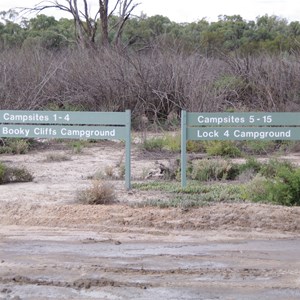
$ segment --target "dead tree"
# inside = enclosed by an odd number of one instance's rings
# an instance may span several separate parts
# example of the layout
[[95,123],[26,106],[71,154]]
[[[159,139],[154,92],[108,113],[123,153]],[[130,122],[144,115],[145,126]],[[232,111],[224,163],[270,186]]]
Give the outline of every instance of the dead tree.
[[105,46],[109,45],[109,19],[115,12],[118,6],[120,7],[119,14],[119,19],[118,26],[114,40],[119,40],[125,23],[135,8],[139,4],[134,4],[132,0],[116,0],[115,4],[111,11],[109,11],[109,0],[99,0],[99,5],[93,16],[89,9],[89,5],[88,0],[45,0],[35,5],[33,8],[25,8],[24,11],[34,12],[39,12],[54,8],[71,14],[74,21],[76,38],[79,45],[86,47],[95,45],[95,37],[99,26],[98,22],[100,17],[101,44]]

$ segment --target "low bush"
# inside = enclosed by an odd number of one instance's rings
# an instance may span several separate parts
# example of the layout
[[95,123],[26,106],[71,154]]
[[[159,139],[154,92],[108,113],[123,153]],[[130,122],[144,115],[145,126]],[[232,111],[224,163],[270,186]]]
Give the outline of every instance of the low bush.
[[288,170],[292,171],[295,170],[296,167],[290,162],[285,160],[271,159],[267,162],[268,163],[262,164],[260,171],[261,175],[266,177],[267,178],[273,178],[277,176],[280,173],[285,172],[283,171]]
[[233,157],[239,157],[243,156],[241,151],[236,145],[233,141],[209,141],[205,143],[205,148],[208,155],[213,156],[219,156],[235,158]]
[[163,148],[165,143],[163,138],[159,137],[161,138],[155,138],[145,139],[142,144],[141,148],[147,151],[157,151],[157,150],[161,151]]
[[46,155],[46,159],[44,159],[48,162],[58,162],[67,161],[71,160],[71,157],[69,155],[61,153],[51,153]]
[[230,161],[222,159],[203,159],[199,160],[196,160],[191,163],[188,168],[188,176],[193,180],[203,181],[218,180],[231,180],[235,179],[238,175],[239,171],[239,166],[230,162]]
[[199,184],[199,182],[192,181],[186,188],[181,188],[180,184],[176,182],[159,182],[137,183],[133,183],[133,188],[149,191],[150,190],[163,192],[168,194],[162,199],[150,199],[145,202],[139,203],[136,205],[143,206],[156,206],[161,208],[170,207],[187,208],[203,206],[218,202],[227,202],[240,201],[241,187],[240,185],[216,184]]
[[24,154],[28,152],[30,148],[30,141],[25,139],[11,138],[6,138],[2,140],[0,148],[0,155],[1,153],[16,154]]
[[23,168],[18,168],[5,166],[4,164],[0,163],[0,184],[3,184],[15,182],[29,182],[33,180],[33,176],[27,169]]
[[290,163],[286,161],[271,160],[267,163],[262,165],[261,169],[257,176],[245,186],[243,197],[244,199],[248,199],[257,202],[270,202],[276,204],[291,206],[296,205],[300,205],[300,169],[296,167]]
[[116,198],[114,190],[111,184],[98,180],[94,180],[91,186],[85,189],[78,192],[77,198],[80,203],[94,205],[104,205],[111,204],[115,203]]

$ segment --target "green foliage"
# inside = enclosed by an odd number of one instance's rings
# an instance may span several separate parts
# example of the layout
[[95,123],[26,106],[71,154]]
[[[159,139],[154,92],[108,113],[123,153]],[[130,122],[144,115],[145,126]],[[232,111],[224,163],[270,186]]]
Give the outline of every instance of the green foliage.
[[14,182],[29,182],[33,180],[33,176],[32,175],[28,170],[24,168],[20,168],[10,167],[6,166],[0,162],[0,184],[4,184]]
[[82,153],[83,149],[88,146],[88,141],[84,140],[74,140],[73,142],[73,139],[70,143],[70,146],[73,153],[77,154]]
[[267,178],[275,178],[279,174],[286,171],[290,171],[292,172],[295,168],[295,166],[290,162],[285,160],[271,159],[269,161],[261,166],[260,173],[263,176]]
[[177,135],[166,134],[165,136],[161,137],[154,137],[149,139],[145,139],[141,147],[146,150],[149,151],[158,151],[165,150],[173,152],[180,152],[181,146],[181,144],[180,135],[176,134]]
[[31,144],[30,140],[15,138],[6,138],[8,139],[3,139],[2,147],[1,145],[0,148],[0,153],[17,154],[24,154],[28,152],[31,146]]
[[203,142],[201,141],[188,140],[186,146],[187,153],[188,152],[205,152],[205,146]]
[[242,194],[244,199],[253,200],[251,201],[260,202],[271,203],[290,206],[295,205],[300,205],[300,169],[286,161],[270,160],[268,163],[262,164],[258,174],[253,180],[246,185]]
[[193,161],[191,166],[188,169],[189,174],[188,174],[191,179],[200,181],[219,180],[229,180],[234,179],[237,175],[238,171],[238,167],[226,160],[204,159],[201,160]]
[[137,183],[133,184],[133,188],[141,190],[150,190],[159,191],[167,193],[171,193],[167,199],[152,199],[138,205],[149,206],[157,206],[161,208],[170,207],[188,208],[209,205],[213,203],[225,201],[229,202],[234,201],[240,201],[241,186],[237,185],[227,185],[223,184],[203,185],[198,182],[190,182],[189,186],[183,189],[181,188],[179,183],[171,182],[152,182],[148,183]]
[[[157,15],[149,17],[143,15],[139,18],[129,18],[123,28],[121,38],[122,43],[136,49],[144,47],[155,41],[163,42],[170,46],[176,45],[189,52],[201,49],[202,53],[209,56],[223,53],[240,52],[244,54],[255,53],[262,51],[278,52],[283,51],[291,52],[300,48],[297,39],[300,35],[300,23],[296,21],[288,23],[286,19],[275,16],[259,16],[254,20],[246,21],[239,15],[221,15],[217,22],[209,22],[204,19],[191,23],[179,24],[171,21],[165,16]],[[48,49],[55,50],[74,46],[76,39],[76,32],[73,20],[64,18],[57,20],[53,17],[42,14],[28,20],[21,16],[14,10],[1,12],[0,33],[0,46],[6,49],[25,46],[33,47],[40,46]],[[115,44],[119,18],[113,15],[109,19],[109,41]],[[94,38],[97,43],[100,38],[99,27]]]
[[211,156],[216,156],[235,157],[240,157],[242,154],[240,150],[238,148],[233,141],[210,141],[206,142],[205,146],[207,154]]
[[268,153],[273,152],[277,149],[277,141],[259,141],[255,140],[251,141],[250,139],[250,141],[246,141],[241,143],[241,147],[243,151],[249,154],[263,155]]
[[255,173],[259,173],[263,165],[263,164],[256,159],[257,158],[251,157],[247,159],[245,163],[239,164],[236,165],[236,166],[238,169],[239,174],[243,174],[242,173],[250,170],[254,172]]
[[142,149],[146,150],[147,151],[153,151],[162,150],[164,146],[164,138],[157,138],[157,137],[155,138],[145,139],[142,144]]
[[5,171],[6,169],[4,165],[0,162],[0,184],[2,182],[4,177]]
[[[143,145],[142,143],[142,148],[148,151],[150,151],[165,150],[173,152],[180,152],[181,148],[181,136],[178,134],[172,135],[174,134],[166,134],[165,136],[161,137],[157,137],[144,140]],[[190,140],[188,141],[187,142],[187,152],[197,152],[204,151],[205,149],[203,142],[199,141],[194,141]]]
[[[190,171],[194,180],[189,181],[188,186],[183,189],[178,182],[171,182],[161,181],[133,184],[133,188],[147,191],[152,190],[167,193],[168,197],[164,199],[148,200],[145,205],[152,205],[162,207],[196,207],[220,201],[249,201],[278,204],[290,206],[295,205],[300,205],[300,169],[285,161],[271,160],[265,163],[261,163],[250,157],[244,164],[232,164],[226,161],[220,161],[201,160],[195,163],[193,167]],[[240,175],[250,171],[253,173],[253,177],[248,180],[246,184],[238,183],[219,183],[199,184],[199,181],[227,179],[235,179]]]

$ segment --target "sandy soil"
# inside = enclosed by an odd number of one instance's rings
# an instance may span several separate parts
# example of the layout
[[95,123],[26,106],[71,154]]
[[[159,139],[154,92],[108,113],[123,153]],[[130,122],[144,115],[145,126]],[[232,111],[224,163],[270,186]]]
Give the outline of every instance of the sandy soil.
[[[119,143],[104,142],[84,149],[82,153],[74,154],[61,146],[17,156],[1,155],[0,160],[10,165],[24,166],[34,174],[34,181],[29,183],[18,183],[0,186],[0,299],[189,299],[300,299],[300,217],[300,208],[244,203],[221,203],[201,208],[185,210],[172,208],[164,209],[145,207],[133,207],[130,203],[165,197],[162,193],[144,192],[136,190],[126,191],[122,180],[110,181],[117,193],[118,204],[103,206],[79,205],[76,199],[79,190],[89,185],[91,176],[119,163],[123,156],[124,150]],[[166,162],[167,157],[144,154],[134,145],[132,160],[132,173],[134,180],[138,180],[154,168],[156,161]],[[47,160],[48,154],[68,154],[71,159],[67,161],[51,162]],[[294,154],[287,157],[295,162],[299,161],[298,155]]]

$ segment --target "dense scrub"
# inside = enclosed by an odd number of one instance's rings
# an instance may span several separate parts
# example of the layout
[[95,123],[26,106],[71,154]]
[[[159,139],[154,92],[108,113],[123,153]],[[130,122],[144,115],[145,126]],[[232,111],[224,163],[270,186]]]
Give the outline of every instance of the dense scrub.
[[275,16],[262,16],[253,21],[245,21],[239,16],[221,16],[217,22],[210,23],[205,20],[192,23],[178,24],[162,16],[131,18],[127,20],[116,44],[114,31],[118,20],[117,16],[109,16],[110,45],[101,46],[101,32],[97,31],[92,45],[84,46],[77,41],[73,21],[66,19],[56,20],[52,17],[41,15],[29,20],[24,19],[19,23],[15,23],[12,19],[16,12],[1,12],[0,31],[0,109],[57,109],[105,111],[109,110],[120,111],[131,109],[135,120],[134,127],[143,129],[150,124],[178,125],[179,110],[184,109],[191,111],[299,111],[300,69],[299,52],[300,46],[300,23],[287,21]]
[[0,109],[60,109],[106,111],[122,111],[126,109],[131,109],[135,118],[145,115],[149,118],[144,122],[176,121],[181,108],[191,111],[245,111],[249,110],[260,111],[297,111],[299,107],[300,73],[300,62],[296,55],[270,54],[265,54],[244,58],[238,58],[228,54],[221,59],[212,57],[208,58],[195,53],[189,54],[179,53],[156,45],[146,52],[122,52],[112,49],[93,50],[89,49],[79,50],[66,50],[58,52],[53,52],[43,49],[16,49],[0,53]]

